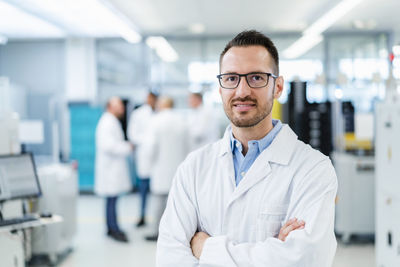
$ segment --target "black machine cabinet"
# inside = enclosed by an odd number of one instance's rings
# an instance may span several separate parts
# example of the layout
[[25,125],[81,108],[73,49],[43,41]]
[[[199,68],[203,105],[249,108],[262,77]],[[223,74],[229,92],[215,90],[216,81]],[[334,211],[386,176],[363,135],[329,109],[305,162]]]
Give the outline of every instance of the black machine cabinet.
[[331,102],[315,103],[310,103],[307,101],[306,94],[307,82],[295,81],[290,83],[291,93],[290,91],[288,102],[288,116],[289,120],[288,122],[290,126],[298,136],[299,139],[304,142],[311,145],[313,148],[317,149],[326,155],[330,155],[333,149],[332,136]]

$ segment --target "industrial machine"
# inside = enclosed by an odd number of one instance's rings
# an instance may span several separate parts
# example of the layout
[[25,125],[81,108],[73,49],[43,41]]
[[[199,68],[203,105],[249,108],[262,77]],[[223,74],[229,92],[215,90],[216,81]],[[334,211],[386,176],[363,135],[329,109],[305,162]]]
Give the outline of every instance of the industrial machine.
[[400,138],[400,95],[395,92],[392,95],[390,91],[385,103],[379,103],[376,107],[376,190],[376,262],[378,267],[394,267],[400,266]]
[[38,175],[42,190],[42,196],[37,202],[34,209],[37,213],[44,214],[54,214],[61,215],[63,219],[62,223],[55,224],[33,229],[32,234],[32,249],[33,261],[36,257],[45,258],[52,264],[54,264],[71,250],[73,238],[76,232],[77,222],[77,208],[78,186],[78,177],[76,168],[70,164],[53,163],[55,164],[46,164],[38,167]]
[[25,248],[25,237],[26,232],[16,231],[10,231],[6,225],[18,218],[21,224],[24,220],[24,215],[27,211],[26,206],[24,210],[23,204],[28,199],[40,196],[41,192],[37,177],[35,170],[33,159],[31,154],[22,154],[20,155],[4,155],[0,156],[0,236],[1,253],[0,251],[1,266],[9,267],[13,266],[25,266],[25,260],[28,253]]
[[375,231],[375,191],[374,181],[375,175],[375,167],[374,156],[361,156],[343,152],[333,152],[331,156],[334,164],[338,180],[338,187],[336,209],[335,228],[335,232],[341,236],[341,240],[345,243],[349,243],[351,235],[362,236],[373,236]]

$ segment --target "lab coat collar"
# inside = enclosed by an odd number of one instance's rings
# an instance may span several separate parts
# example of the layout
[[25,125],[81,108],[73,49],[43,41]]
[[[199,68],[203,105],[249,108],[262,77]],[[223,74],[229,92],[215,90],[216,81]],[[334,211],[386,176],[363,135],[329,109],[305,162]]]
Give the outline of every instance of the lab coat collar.
[[[295,148],[295,144],[297,140],[297,136],[287,124],[283,124],[281,129],[268,148],[263,151],[260,155],[268,161],[284,165],[287,165],[293,153]],[[219,156],[223,156],[227,154],[231,154],[231,142],[230,138],[231,126],[229,125],[226,129],[224,136],[221,141]]]
[[268,161],[283,165],[288,165],[293,153],[294,153],[295,147],[297,140],[297,136],[290,127],[286,124],[284,124],[281,130],[275,138],[271,144],[266,150],[269,150],[268,157]]
[[[270,175],[272,169],[270,163],[275,163],[283,165],[288,165],[296,146],[297,138],[296,134],[292,131],[288,125],[284,124],[279,132],[270,145],[259,155],[246,174],[238,186],[233,185],[234,190],[227,207],[233,203],[237,199],[255,185]],[[222,156],[231,155],[229,130],[228,128],[222,140],[220,154]],[[233,164],[232,157],[230,157],[229,163]],[[230,179],[234,182],[234,179]]]

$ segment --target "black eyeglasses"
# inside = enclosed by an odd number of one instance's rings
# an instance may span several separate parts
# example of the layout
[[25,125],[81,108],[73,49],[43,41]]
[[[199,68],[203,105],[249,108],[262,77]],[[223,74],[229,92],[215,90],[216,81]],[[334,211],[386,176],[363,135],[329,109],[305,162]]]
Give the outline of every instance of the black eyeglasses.
[[227,89],[233,89],[237,88],[240,82],[241,78],[241,77],[245,77],[248,85],[252,88],[259,88],[264,87],[268,85],[269,78],[270,76],[275,79],[279,76],[277,76],[271,73],[257,72],[253,72],[251,73],[243,74],[229,73],[216,75],[219,81],[221,87]]

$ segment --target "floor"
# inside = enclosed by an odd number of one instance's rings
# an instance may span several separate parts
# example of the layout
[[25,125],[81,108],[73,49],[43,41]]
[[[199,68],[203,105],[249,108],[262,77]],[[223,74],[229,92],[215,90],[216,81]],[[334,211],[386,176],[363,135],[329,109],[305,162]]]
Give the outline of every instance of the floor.
[[[78,207],[78,231],[76,236],[72,253],[65,258],[59,265],[59,267],[122,267],[126,266],[141,267],[151,267],[155,266],[155,255],[156,243],[144,241],[144,236],[150,232],[150,227],[139,229],[133,226],[138,217],[138,196],[134,194],[121,198],[118,208],[121,219],[122,228],[126,231],[130,239],[130,244],[122,244],[114,241],[106,237],[103,219],[104,213],[103,209],[104,203],[103,199],[93,196],[80,196]],[[333,267],[371,267],[375,266],[375,253],[373,244],[368,243],[364,244],[350,245],[344,245],[339,243]],[[152,208],[150,203],[149,211],[151,212]]]

